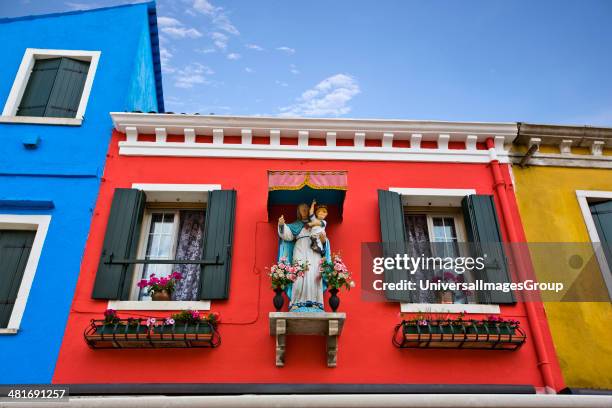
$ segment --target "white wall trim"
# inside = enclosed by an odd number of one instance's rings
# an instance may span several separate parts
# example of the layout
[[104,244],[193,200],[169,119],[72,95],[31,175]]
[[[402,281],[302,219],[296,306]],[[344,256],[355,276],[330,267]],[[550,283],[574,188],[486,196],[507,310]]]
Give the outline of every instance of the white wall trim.
[[[588,200],[589,198],[612,199],[612,191],[577,190],[576,191],[576,195],[589,236],[592,243],[601,243],[593,217],[591,213]],[[610,270],[611,266],[609,265],[601,246],[595,246],[594,251],[600,267],[602,275],[606,284],[610,298],[612,299],[612,275]]]
[[[148,142],[136,142],[120,141],[119,146],[119,154],[129,156],[163,156],[186,157],[217,157],[250,158],[296,159],[331,160],[341,160],[437,162],[489,163],[489,152],[485,150],[477,150],[471,151],[450,149],[446,150],[413,148],[358,147],[348,146],[307,146],[285,145],[261,145],[255,144],[245,145],[231,144],[191,143],[169,142],[164,143]],[[499,154],[500,163],[509,163],[507,153]]]
[[476,189],[456,189],[434,188],[415,188],[389,187],[389,191],[396,192],[402,196],[402,202],[404,205],[421,206],[428,206],[457,207],[461,206],[461,200],[466,196],[476,194]]
[[474,314],[499,314],[501,313],[499,305],[491,304],[438,304],[416,303],[400,303],[400,311],[403,313],[459,313],[464,312]]
[[216,190],[221,190],[221,184],[157,184],[137,183],[133,183],[131,188],[141,190],[145,192],[206,192]]
[[14,306],[6,330],[0,334],[15,334],[19,329],[22,318],[26,307],[27,301],[36,272],[51,219],[51,215],[22,215],[0,214],[0,229],[8,229],[29,230],[36,231],[29,257],[27,262]]
[[210,310],[211,306],[211,301],[127,301],[109,300],[107,308],[118,310],[141,311],[177,311],[189,309],[190,310]]
[[[83,120],[101,53],[100,51],[64,50],[27,48],[25,52],[18,70],[10,92],[3,110],[0,122],[7,123],[28,123],[62,125],[80,125]],[[54,58],[57,57],[67,57],[89,61],[90,65],[77,112],[75,118],[52,118],[30,117],[20,117],[16,116],[17,111],[25,90],[36,59],[41,59]]]

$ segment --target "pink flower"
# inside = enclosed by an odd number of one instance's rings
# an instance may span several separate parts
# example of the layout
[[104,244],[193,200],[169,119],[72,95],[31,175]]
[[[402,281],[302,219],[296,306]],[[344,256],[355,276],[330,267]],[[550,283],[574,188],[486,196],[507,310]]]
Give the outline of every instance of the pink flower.
[[352,280],[349,284],[350,287],[353,288],[356,286],[355,282],[353,281]]
[[148,281],[145,279],[141,279],[143,280],[140,280],[137,284],[138,287],[142,289],[143,288],[144,288],[148,286]]
[[149,318],[146,323],[147,326],[150,326],[155,324],[156,323],[156,319],[154,318]]
[[286,267],[286,265],[284,264],[280,264],[279,267],[280,269],[284,270]]

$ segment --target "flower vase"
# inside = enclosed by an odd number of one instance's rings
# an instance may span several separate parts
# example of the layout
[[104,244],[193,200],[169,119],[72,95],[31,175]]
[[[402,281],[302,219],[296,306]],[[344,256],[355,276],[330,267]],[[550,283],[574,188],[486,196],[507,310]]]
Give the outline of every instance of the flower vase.
[[338,289],[336,288],[331,288],[330,290],[329,288],[330,297],[328,302],[333,312],[336,312],[339,306],[340,302],[340,300],[338,296],[337,297]]
[[454,295],[452,291],[442,291],[440,295],[440,303],[445,304],[453,304],[454,302]]
[[275,288],[274,291],[275,291],[275,295],[273,298],[273,304],[277,312],[280,312],[284,304],[283,292],[284,290],[280,288]]
[[171,297],[170,293],[166,290],[162,290],[158,292],[153,292],[151,296],[153,301],[170,301]]

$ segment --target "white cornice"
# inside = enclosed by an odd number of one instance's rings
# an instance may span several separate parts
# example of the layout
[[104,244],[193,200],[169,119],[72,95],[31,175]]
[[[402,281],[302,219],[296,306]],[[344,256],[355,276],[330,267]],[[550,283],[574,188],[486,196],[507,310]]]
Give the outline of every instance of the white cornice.
[[425,138],[425,134],[451,134],[451,141],[457,141],[452,136],[457,134],[466,135],[477,135],[479,143],[492,135],[505,136],[505,143],[511,143],[517,134],[517,128],[515,123],[456,122],[372,119],[314,118],[296,118],[237,116],[201,115],[128,113],[113,112],[111,115],[115,129],[121,132],[125,132],[126,127],[136,127],[140,133],[155,134],[155,127],[165,127],[169,134],[183,134],[184,128],[203,130],[215,128],[240,130],[245,129],[251,129],[260,134],[270,130],[315,132],[315,137],[324,137],[317,133],[331,131],[353,133],[357,132],[380,133],[380,139],[386,133],[403,134],[423,133],[423,140],[434,140]]
[[[371,119],[326,119],[201,115],[127,113],[111,113],[115,129],[126,134],[126,141],[119,142],[120,154],[146,156],[219,157],[272,158],[284,159],[408,161],[487,163],[490,159],[488,150],[477,149],[477,143],[492,137],[496,139],[495,149],[500,161],[507,162],[507,152],[504,147],[512,142],[518,132],[515,123],[496,123],[421,121]],[[178,135],[184,136],[184,142],[168,141],[165,136]],[[139,140],[139,135],[156,135],[156,142]],[[269,144],[255,144],[255,137],[269,137]],[[197,136],[207,136],[211,142],[205,143],[196,142]],[[429,148],[421,143],[437,141],[437,148]],[[295,139],[294,144],[282,144],[280,139]],[[352,146],[344,146],[339,140],[353,140]],[[451,143],[465,144],[464,148],[454,149]],[[231,143],[226,141],[227,136],[234,137]],[[308,142],[319,138],[317,144]],[[403,142],[394,145],[394,140]],[[325,141],[321,147],[321,139]]]

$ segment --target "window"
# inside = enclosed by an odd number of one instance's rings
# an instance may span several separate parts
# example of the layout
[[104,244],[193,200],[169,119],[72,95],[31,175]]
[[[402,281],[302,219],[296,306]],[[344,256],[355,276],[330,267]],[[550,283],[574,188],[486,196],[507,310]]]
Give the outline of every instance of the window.
[[[181,209],[162,208],[158,205],[153,208],[147,208],[144,215],[143,229],[139,246],[139,259],[152,260],[199,260],[203,242],[203,236],[205,221],[205,210],[203,206],[193,202],[193,204],[183,204]],[[167,277],[173,272],[180,272],[184,279],[179,283],[173,296],[173,300],[182,301],[197,301],[201,268],[198,264],[150,264],[137,265],[130,298],[133,300],[148,301],[152,299],[143,289],[139,289],[136,283],[142,279],[150,279],[153,274],[158,278]]]
[[98,61],[100,52],[84,51],[27,49],[14,82],[2,115],[0,122],[34,123],[47,124],[80,125],[82,121]]
[[[481,257],[487,253],[484,269],[478,272],[478,279],[493,283],[503,283],[511,281],[493,196],[476,194],[475,190],[461,189],[390,188],[389,190],[378,190],[382,251],[385,257],[403,256],[407,251],[409,256],[415,256],[458,253],[462,256]],[[515,300],[513,293],[500,291],[479,292],[476,296],[469,293],[448,295],[442,301],[441,294],[419,291],[386,290],[385,295],[388,301],[400,302],[402,312],[417,312],[424,311],[445,313],[466,311],[470,313],[500,313],[499,304],[514,304]],[[385,282],[395,283],[413,279],[407,270],[400,269],[385,270]],[[446,280],[446,277],[430,266],[431,270],[416,271],[422,275],[418,277],[429,279],[431,275]],[[468,281],[474,278],[465,272],[460,278]],[[457,279],[456,275],[448,278]],[[479,304],[467,304],[472,302]]]
[[612,191],[592,191],[578,190],[576,193],[581,210],[591,241],[599,245],[594,246],[596,257],[610,297],[612,298]]
[[[119,310],[175,310],[189,308],[204,310],[210,308],[210,300],[228,298],[236,195],[235,190],[221,190],[219,185],[192,185],[134,184],[132,189],[119,188],[115,190],[93,291],[92,298],[109,300],[108,307]],[[170,301],[153,300],[137,286],[138,281],[152,277],[164,277],[176,271],[184,275]]]
[[35,274],[50,220],[50,216],[44,215],[9,215],[1,214],[0,219],[0,275],[0,334],[14,334],[18,331],[25,308],[31,285]]
[[[407,240],[410,252],[411,246],[416,252],[429,256],[444,258],[449,257],[456,258],[465,254],[467,248],[460,243],[465,243],[465,230],[463,218],[458,208],[440,208],[434,209],[430,208],[404,207],[404,216]],[[449,304],[454,303],[458,304],[477,303],[473,293],[463,291],[443,292],[421,292],[417,296],[416,303],[434,303]],[[436,269],[429,271],[418,271],[419,278],[457,282],[469,282],[474,280],[469,272],[462,273],[446,270]]]

